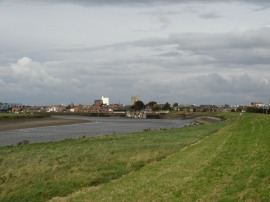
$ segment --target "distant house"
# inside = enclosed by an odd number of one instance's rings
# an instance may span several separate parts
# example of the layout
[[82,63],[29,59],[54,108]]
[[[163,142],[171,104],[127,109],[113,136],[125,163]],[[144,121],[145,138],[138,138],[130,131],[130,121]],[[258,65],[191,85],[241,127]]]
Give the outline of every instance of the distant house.
[[4,103],[0,103],[0,112],[5,112],[9,111],[10,107],[8,104]]
[[12,107],[21,107],[22,105],[23,104],[13,103],[4,103],[0,102],[0,112],[7,112],[12,111]]
[[264,106],[263,105],[263,103],[261,102],[253,102],[252,101],[251,106],[260,107]]
[[18,106],[13,106],[11,109],[12,112],[15,113],[20,113],[18,112],[22,111],[22,107]]
[[83,111],[83,106],[81,105],[79,105],[75,107],[74,110],[75,113],[78,113]]
[[42,111],[41,107],[33,106],[26,106],[22,108],[22,111],[26,113],[38,113],[42,112]]
[[70,107],[69,112],[75,112],[75,108],[71,108]]
[[94,103],[95,108],[96,107],[100,107],[103,103],[103,101],[101,100],[95,100]]
[[63,106],[61,105],[53,105],[55,106],[51,106],[46,108],[46,112],[63,112],[67,109]]
[[126,112],[126,110],[124,106],[119,104],[111,104],[110,106],[109,104],[109,109],[110,113],[121,114],[125,114]]
[[191,104],[182,104],[177,107],[179,111],[189,112],[193,112],[195,107],[195,105]]
[[89,113],[99,113],[101,108],[100,107],[92,106],[89,111]]

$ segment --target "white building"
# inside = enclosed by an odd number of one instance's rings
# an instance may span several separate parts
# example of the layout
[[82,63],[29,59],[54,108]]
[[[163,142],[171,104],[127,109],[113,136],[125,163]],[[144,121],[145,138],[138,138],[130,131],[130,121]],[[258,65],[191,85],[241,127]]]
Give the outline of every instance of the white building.
[[109,105],[109,98],[107,97],[102,96],[102,99],[101,97],[103,104]]

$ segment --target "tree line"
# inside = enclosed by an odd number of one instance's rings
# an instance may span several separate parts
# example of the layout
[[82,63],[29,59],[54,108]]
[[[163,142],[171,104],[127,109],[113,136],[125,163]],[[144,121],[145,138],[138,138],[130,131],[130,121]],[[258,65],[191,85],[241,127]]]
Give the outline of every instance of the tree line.
[[[140,101],[136,101],[131,107],[131,110],[138,111],[145,109],[152,109],[153,111],[166,110],[164,111],[169,110],[173,109],[172,108],[171,105],[167,102],[164,104],[158,104],[158,103],[154,101],[150,101],[149,103],[145,104],[143,103],[145,102],[138,100]],[[176,103],[172,106],[175,107],[179,106],[178,105],[178,103]]]

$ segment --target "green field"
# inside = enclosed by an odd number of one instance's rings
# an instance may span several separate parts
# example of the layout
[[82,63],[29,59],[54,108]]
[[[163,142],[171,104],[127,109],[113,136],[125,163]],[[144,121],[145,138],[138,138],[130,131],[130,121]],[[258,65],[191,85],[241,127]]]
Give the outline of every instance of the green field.
[[228,120],[211,124],[192,126],[176,129],[144,132],[122,135],[102,136],[94,138],[85,138],[74,140],[67,140],[59,142],[17,146],[0,148],[0,201],[46,201],[51,199],[55,201],[270,201],[270,116],[254,114],[245,114],[240,118],[231,116]]

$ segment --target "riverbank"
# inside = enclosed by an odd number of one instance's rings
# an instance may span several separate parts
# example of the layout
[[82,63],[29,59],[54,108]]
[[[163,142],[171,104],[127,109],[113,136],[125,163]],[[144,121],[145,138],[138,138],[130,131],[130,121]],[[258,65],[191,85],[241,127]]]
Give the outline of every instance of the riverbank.
[[[67,137],[69,131],[65,131],[65,128],[69,130],[74,127],[64,127],[61,131],[65,137],[63,141],[54,141],[35,144],[23,144],[19,146],[14,146],[0,147],[1,176],[0,181],[1,187],[0,201],[35,201],[47,201],[55,197],[59,197],[68,196],[84,188],[99,188],[105,184],[128,175],[139,171],[151,164],[158,164],[170,156],[177,153],[187,146],[192,145],[218,131],[230,122],[217,122],[216,124],[200,125],[192,127],[172,128],[171,127],[180,124],[178,120],[169,121],[165,120],[137,119],[122,119],[98,118],[97,124],[76,124],[80,129],[76,139],[72,139]],[[93,137],[84,136],[83,132],[90,133],[95,130],[108,134],[109,130],[104,130],[105,126],[112,131],[119,127],[123,129],[117,131],[124,132],[127,128],[129,133],[109,135],[104,135]],[[158,128],[168,128],[165,130],[155,130],[152,124],[151,130],[143,132],[136,132],[130,133],[133,128],[137,131],[141,131],[145,128],[149,128],[151,123]],[[34,138],[39,134],[41,139],[48,136],[57,137],[46,130],[44,136],[42,132],[34,132]],[[16,135],[16,142],[23,140],[28,140],[31,143],[35,140],[24,136],[19,140]],[[134,190],[138,189],[130,183],[129,188]],[[71,130],[72,136],[77,131]],[[126,201],[121,199],[114,201]],[[24,133],[20,133],[19,136],[24,135]],[[92,201],[100,201],[98,200],[89,200]],[[159,198],[152,198],[154,200]]]
[[[192,130],[196,136],[203,130],[209,129],[223,124],[223,127],[216,128],[216,132],[208,132],[208,136],[188,145],[171,155],[168,155],[160,161],[148,164],[135,171],[123,176],[116,180],[112,180],[99,186],[87,186],[65,197],[56,197],[51,201],[141,201],[269,201],[270,196],[269,177],[270,168],[269,145],[269,133],[270,127],[269,123],[270,119],[269,115],[249,114],[245,113],[240,120],[234,114],[227,121],[217,122],[213,124],[207,124],[191,127],[187,127],[191,131],[184,131],[186,128],[178,130],[184,132],[182,141],[189,136]],[[152,142],[160,146],[154,140],[155,136],[152,136]],[[162,146],[167,141],[159,141]],[[133,159],[137,160],[139,155],[137,154]],[[112,159],[106,156],[106,159]],[[114,152],[112,156],[116,156]],[[108,172],[104,172],[108,176]]]
[[218,117],[204,116],[200,116],[202,117],[197,117],[193,119],[194,123],[199,124],[210,124],[220,121],[225,120],[223,119]]
[[69,119],[49,118],[33,118],[29,119],[6,119],[0,120],[0,132],[11,130],[21,129],[30,128],[41,127],[50,126],[67,125],[81,123],[87,123],[90,121],[84,120]]

